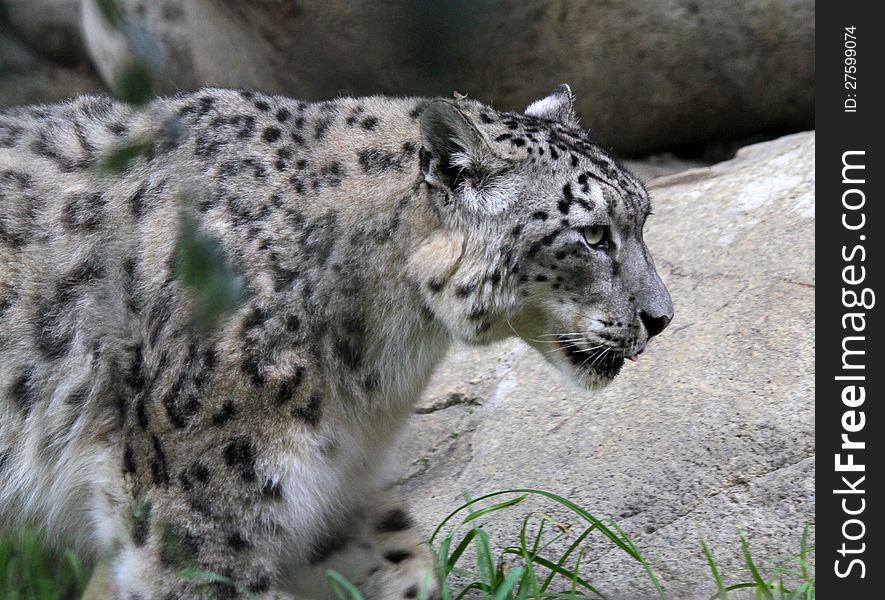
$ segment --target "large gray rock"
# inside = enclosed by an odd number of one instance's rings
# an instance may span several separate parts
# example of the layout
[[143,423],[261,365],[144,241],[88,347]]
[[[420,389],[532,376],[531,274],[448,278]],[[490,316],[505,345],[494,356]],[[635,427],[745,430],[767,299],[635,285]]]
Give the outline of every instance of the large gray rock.
[[11,26],[32,51],[57,62],[71,66],[78,64],[84,60],[86,55],[79,26],[79,10],[80,0],[0,0],[0,11],[5,12]]
[[[746,533],[755,558],[765,566],[796,553],[804,524],[814,522],[813,474],[814,324],[814,135],[812,131],[745,148],[731,161],[660,178],[649,183],[655,210],[646,227],[646,239],[677,308],[674,322],[635,365],[629,363],[612,386],[592,394],[575,389],[539,355],[519,341],[455,352],[437,373],[402,441],[403,473],[400,486],[428,531],[468,494],[474,495],[518,486],[547,489],[571,498],[598,516],[615,518],[652,562],[673,599],[708,599],[716,588],[700,550],[699,533],[707,540],[730,583],[743,576],[738,527]],[[596,541],[584,561],[589,580],[612,599],[658,598],[639,565],[608,543]],[[486,526],[488,532],[502,532],[504,542],[512,542],[527,508],[518,507]]]
[[[729,141],[814,125],[814,0],[748,0],[742,3],[707,0],[577,0],[573,2],[502,0],[455,0],[443,3],[417,3],[410,0],[370,3],[271,0],[117,0],[135,29],[147,33],[161,49],[165,59],[157,90],[164,93],[206,85],[259,88],[310,100],[347,94],[451,95],[454,90],[487,100],[504,109],[521,109],[563,81],[570,82],[578,95],[578,112],[601,140],[627,156],[685,147],[696,149]],[[33,50],[72,64],[83,58],[84,46],[110,88],[134,56],[130,43],[95,19],[94,0],[0,0],[15,27]]]
[[100,12],[96,0],[77,0],[82,3],[81,18],[82,32],[93,63],[109,88],[116,90],[122,74],[136,63],[143,63],[154,68],[157,74],[154,91],[159,94],[167,94],[184,89],[192,89],[199,86],[194,68],[190,43],[192,32],[186,20],[181,0],[117,0],[125,22],[123,26],[112,27]]
[[18,37],[12,34],[3,21],[4,16],[0,15],[0,106],[51,102],[61,100],[82,93],[101,90],[101,82],[88,69],[63,67],[52,61],[36,55],[27,48]]
[[748,0],[740,3],[705,0],[579,0],[574,2],[495,0],[414,3],[410,0],[370,3],[269,0],[191,0],[185,3],[193,32],[191,42],[198,81],[205,84],[257,87],[298,97],[321,99],[345,93],[361,95],[371,93],[450,96],[455,89],[507,109],[521,109],[563,81],[570,83],[578,95],[578,113],[603,141],[628,156],[768,131],[794,130],[814,126],[814,2],[810,0]]

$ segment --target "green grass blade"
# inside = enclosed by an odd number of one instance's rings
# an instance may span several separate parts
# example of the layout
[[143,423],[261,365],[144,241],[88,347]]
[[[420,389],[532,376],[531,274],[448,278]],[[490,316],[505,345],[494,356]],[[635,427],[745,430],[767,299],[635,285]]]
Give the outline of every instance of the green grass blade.
[[462,524],[466,524],[486,515],[518,504],[524,501],[528,497],[527,493],[520,496],[495,505],[474,511],[467,516],[462,522]]
[[599,531],[624,551],[637,560],[641,560],[635,549],[629,541],[622,539],[612,531],[599,519],[575,503],[556,494],[542,490],[527,488],[514,488],[516,489],[503,490],[486,494],[456,508],[447,515],[434,531],[431,537],[431,543],[447,523],[466,507],[475,502],[506,494],[521,494],[538,495],[549,499],[567,508],[589,523],[596,526]]
[[569,579],[570,581],[573,577],[576,583],[595,595],[598,598],[605,600],[606,596],[600,592],[594,587],[581,577],[570,571],[545,558],[538,556],[534,556],[532,561]]
[[[521,593],[524,588],[531,591],[534,598],[539,597],[540,592],[533,568],[532,558],[537,555],[537,548],[540,537],[536,535],[533,545],[533,549],[530,551],[527,546],[526,530],[528,525],[528,516],[523,522],[520,532],[520,543],[519,552],[525,565],[520,590]],[[543,520],[539,527],[539,531],[543,530]]]
[[625,532],[613,521],[612,525],[624,539],[625,543],[629,545],[635,558],[642,564],[647,574],[655,587],[658,594],[662,600],[666,600],[666,593],[662,586],[655,575],[651,566]]
[[[452,570],[464,552],[476,535],[478,529],[474,528],[467,533],[449,557],[447,561],[445,572],[447,576]],[[446,546],[446,551],[448,551],[448,546]],[[447,539],[451,542],[451,538]]]
[[479,579],[484,582],[489,582],[489,592],[494,588],[493,583],[496,577],[496,571],[490,538],[486,532],[477,528],[475,530],[474,542],[476,557],[476,561]]
[[746,564],[752,576],[756,586],[756,592],[767,600],[775,600],[767,583],[762,578],[753,560],[749,550],[748,544],[742,530],[738,530],[741,542],[742,550]]
[[809,579],[809,571],[807,559],[808,545],[808,537],[810,528],[810,524],[806,524],[804,528],[800,543],[800,551],[799,558],[802,581],[807,582]]
[[339,573],[330,569],[325,572],[326,579],[339,600],[363,600],[361,593],[349,580]]
[[508,572],[503,581],[498,587],[495,592],[491,600],[503,600],[508,597],[508,596],[518,580],[522,577],[522,569],[516,568]]
[[[591,532],[595,530],[595,526],[592,525],[585,529],[582,533],[567,549],[557,562],[557,566],[562,567],[577,547],[579,547]],[[556,575],[552,571],[548,576],[541,588],[542,593],[546,591]]]
[[483,595],[488,596],[492,593],[492,588],[488,584],[481,582],[473,582],[467,586],[456,596],[454,600],[462,600],[470,591],[475,590],[483,591]]
[[[538,530],[533,541],[531,553],[536,554],[539,550],[540,542],[544,531],[545,521],[542,519],[539,525]],[[524,519],[523,524],[521,531],[521,536],[524,546],[525,537],[524,533],[528,525],[529,518],[528,516]]]
[[[728,586],[725,588],[726,592],[734,591],[741,589],[749,589],[757,587],[755,583],[744,582],[744,583],[733,584]],[[718,592],[712,596],[709,600],[716,600],[718,596]]]
[[710,599],[712,600],[718,598],[718,600],[727,600],[727,591],[724,582],[711,552],[702,535],[700,536],[700,540],[703,552],[705,556],[717,586],[717,593]]

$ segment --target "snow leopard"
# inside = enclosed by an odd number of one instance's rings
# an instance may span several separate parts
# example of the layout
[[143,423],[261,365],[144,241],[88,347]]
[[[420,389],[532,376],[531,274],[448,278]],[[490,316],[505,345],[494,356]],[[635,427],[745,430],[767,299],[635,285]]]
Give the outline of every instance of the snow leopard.
[[[607,385],[673,320],[673,305],[642,236],[651,201],[643,185],[577,122],[571,89],[565,84],[520,112],[502,112],[469,98],[344,97],[312,103],[251,90],[205,89],[157,99],[137,108],[98,94],[61,103],[0,110],[0,527],[37,523],[51,537],[108,566],[107,596],[120,599],[324,597],[323,572],[338,569],[372,599],[433,597],[432,557],[406,507],[389,489],[389,452],[435,367],[455,341],[479,346],[517,335],[583,389]],[[236,306],[208,325],[200,321],[200,291],[182,280],[181,222],[195,222],[196,236],[218,249],[239,292]],[[105,168],[112,156],[127,157],[116,169]]]

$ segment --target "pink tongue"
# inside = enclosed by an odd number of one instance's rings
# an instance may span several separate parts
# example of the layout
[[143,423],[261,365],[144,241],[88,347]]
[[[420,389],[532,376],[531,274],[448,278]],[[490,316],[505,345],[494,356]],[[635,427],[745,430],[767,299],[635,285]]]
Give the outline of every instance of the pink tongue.
[[628,359],[633,362],[637,362],[638,360],[638,355],[636,354],[629,356]]

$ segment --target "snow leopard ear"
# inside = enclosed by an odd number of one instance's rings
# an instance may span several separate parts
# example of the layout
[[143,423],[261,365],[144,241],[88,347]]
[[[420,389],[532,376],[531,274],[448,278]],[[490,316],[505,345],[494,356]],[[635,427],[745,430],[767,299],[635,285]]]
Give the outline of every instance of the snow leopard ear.
[[421,116],[422,153],[421,164],[425,179],[431,186],[441,186],[451,191],[459,201],[459,205],[479,214],[497,214],[512,205],[516,197],[512,180],[505,175],[510,164],[494,152],[481,133],[466,114],[453,103],[441,100],[430,103]]
[[439,100],[429,104],[422,114],[420,125],[424,150],[438,161],[437,169],[444,185],[453,190],[457,189],[464,180],[478,180],[488,175],[489,159],[495,155],[476,127],[460,109],[450,102]]
[[574,110],[574,101],[575,99],[570,87],[566,84],[561,84],[546,97],[532,103],[525,109],[525,115],[535,117],[556,121],[569,126],[579,126],[579,122]]

